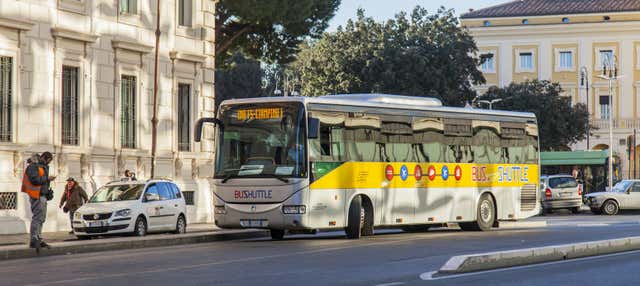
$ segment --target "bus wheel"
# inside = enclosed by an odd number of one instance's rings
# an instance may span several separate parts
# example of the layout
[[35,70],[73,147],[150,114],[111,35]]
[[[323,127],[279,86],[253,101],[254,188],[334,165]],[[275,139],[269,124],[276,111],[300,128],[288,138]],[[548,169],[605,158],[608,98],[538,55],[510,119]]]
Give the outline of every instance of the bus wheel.
[[373,206],[368,198],[362,198],[361,196],[362,207],[361,216],[363,219],[362,224],[363,222],[361,235],[364,236],[370,236],[374,235],[374,217]]
[[475,222],[460,223],[460,229],[467,231],[486,231],[490,230],[494,223],[496,219],[495,208],[495,204],[492,198],[487,194],[483,194],[480,199],[479,203],[477,207],[477,218]]
[[349,210],[348,217],[348,224],[345,230],[348,239],[359,239],[362,234],[362,229],[366,215],[364,208],[362,206],[362,199],[359,195],[352,200]]
[[284,237],[285,230],[281,229],[270,229],[270,234],[272,239],[275,240],[282,240]]

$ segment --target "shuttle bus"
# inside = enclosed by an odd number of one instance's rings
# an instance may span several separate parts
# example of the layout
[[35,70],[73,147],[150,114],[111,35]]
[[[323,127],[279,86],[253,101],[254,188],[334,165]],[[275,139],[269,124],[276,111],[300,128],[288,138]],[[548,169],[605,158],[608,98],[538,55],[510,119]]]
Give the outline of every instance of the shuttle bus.
[[215,118],[201,118],[196,125],[196,141],[200,141],[204,124],[215,125],[214,207],[215,224],[222,228],[255,228],[270,229],[272,239],[282,239],[286,233],[315,233],[319,231],[344,230],[349,239],[372,235],[375,228],[399,228],[407,230],[423,230],[448,223],[457,223],[464,230],[484,231],[498,226],[499,221],[524,219],[538,214],[539,147],[537,122],[534,114],[527,113],[442,106],[439,100],[432,98],[377,94],[350,94],[313,97],[282,97],[235,99],[222,102]]

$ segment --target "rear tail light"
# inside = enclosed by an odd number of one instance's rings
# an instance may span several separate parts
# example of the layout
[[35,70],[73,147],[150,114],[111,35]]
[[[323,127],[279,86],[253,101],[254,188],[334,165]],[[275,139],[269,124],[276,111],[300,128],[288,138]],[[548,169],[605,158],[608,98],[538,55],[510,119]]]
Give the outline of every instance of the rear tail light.
[[546,198],[550,198],[552,197],[552,193],[551,190],[552,189],[546,188],[545,192],[545,196]]
[[578,195],[581,196],[582,196],[582,185],[580,184],[578,184]]

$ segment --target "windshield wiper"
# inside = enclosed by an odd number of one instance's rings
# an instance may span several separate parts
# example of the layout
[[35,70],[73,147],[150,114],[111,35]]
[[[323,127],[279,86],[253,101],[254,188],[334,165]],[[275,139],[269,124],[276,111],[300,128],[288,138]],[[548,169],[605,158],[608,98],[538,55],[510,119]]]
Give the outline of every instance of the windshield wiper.
[[233,178],[239,178],[240,176],[233,174],[228,174],[230,175],[226,175],[221,182],[222,183],[224,184],[225,183],[230,179]]
[[283,177],[279,175],[273,174],[263,174],[261,175],[265,175],[269,177],[272,177],[281,181],[285,183],[289,183],[289,179]]

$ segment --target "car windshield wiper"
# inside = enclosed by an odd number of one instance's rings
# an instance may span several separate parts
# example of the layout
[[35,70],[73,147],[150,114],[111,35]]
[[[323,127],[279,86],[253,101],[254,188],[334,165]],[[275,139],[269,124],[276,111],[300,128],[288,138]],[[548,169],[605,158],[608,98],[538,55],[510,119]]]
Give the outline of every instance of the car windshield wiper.
[[273,174],[261,174],[264,175],[277,179],[285,183],[288,183],[289,181],[290,180],[279,175]]

